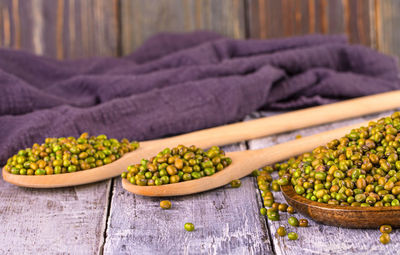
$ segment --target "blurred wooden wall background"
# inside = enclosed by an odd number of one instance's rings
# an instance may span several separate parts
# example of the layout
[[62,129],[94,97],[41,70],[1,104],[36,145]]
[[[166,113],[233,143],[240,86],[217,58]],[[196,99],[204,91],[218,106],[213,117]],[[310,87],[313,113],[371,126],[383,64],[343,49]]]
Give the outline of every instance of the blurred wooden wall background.
[[400,56],[400,33],[396,26],[400,24],[400,0],[394,0],[0,0],[0,46],[31,51],[37,54],[63,59],[71,59],[92,56],[120,56],[130,53],[151,35],[165,31],[180,32],[207,29],[235,38],[275,38],[314,33],[331,34],[347,34],[351,43],[360,43],[375,48],[384,53]]

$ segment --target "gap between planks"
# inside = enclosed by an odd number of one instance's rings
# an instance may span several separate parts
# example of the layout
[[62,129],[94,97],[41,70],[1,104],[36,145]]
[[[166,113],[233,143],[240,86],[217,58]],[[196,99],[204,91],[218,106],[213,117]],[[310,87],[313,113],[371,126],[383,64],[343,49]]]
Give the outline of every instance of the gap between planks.
[[114,184],[116,180],[116,178],[112,178],[107,188],[107,192],[108,198],[106,203],[105,210],[103,218],[103,237],[100,241],[99,246],[99,251],[98,253],[102,255],[104,254],[104,246],[106,242],[107,236],[107,231],[109,219],[110,218],[111,202],[114,191]]

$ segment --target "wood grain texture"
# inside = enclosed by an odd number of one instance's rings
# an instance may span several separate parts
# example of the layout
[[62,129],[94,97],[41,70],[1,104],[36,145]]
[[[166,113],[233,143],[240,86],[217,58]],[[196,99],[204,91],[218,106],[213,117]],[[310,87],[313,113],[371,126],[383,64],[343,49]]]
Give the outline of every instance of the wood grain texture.
[[213,0],[162,0],[158,1],[138,0],[121,0],[122,48],[122,53],[126,54],[130,53],[139,46],[149,37],[159,32],[183,32],[197,30],[211,30],[221,34],[236,38],[245,38],[245,21],[244,0],[217,1]]
[[350,42],[355,43],[360,43],[369,46],[375,45],[372,41],[373,35],[371,32],[370,9],[374,9],[373,1],[367,0],[368,1],[362,0],[348,0],[344,2],[346,11],[349,13],[349,17],[346,20],[345,24],[346,28],[346,32],[349,37]]
[[[268,254],[272,252],[264,219],[260,217],[259,211],[261,200],[260,196],[255,190],[255,182],[253,178],[247,177],[242,179],[242,185],[238,190],[227,186],[208,192],[182,197],[169,197],[173,207],[169,210],[162,210],[159,206],[159,202],[165,199],[136,196],[122,189],[121,182],[117,179],[113,192],[106,242],[104,248],[104,254],[133,254],[139,251],[143,254]],[[192,222],[196,228],[194,232],[186,232],[183,227],[186,222]],[[239,150],[245,149],[244,143],[240,145],[225,147],[226,151]]]
[[[290,216],[286,213],[280,213],[280,221],[268,221],[268,228],[272,234],[273,248],[277,254],[397,254],[400,248],[398,231],[394,230],[391,235],[391,243],[385,246],[379,243],[379,239],[380,233],[378,229],[350,229],[328,226],[319,224],[306,217],[299,214],[294,215],[299,219],[304,218],[309,219],[309,227],[305,228],[296,228],[289,225],[287,221]],[[250,149],[257,149],[273,145],[295,139],[295,135],[300,135],[305,136],[321,132],[328,129],[337,128],[358,122],[366,118],[358,118],[354,119],[316,127],[304,129],[275,136],[249,141],[248,145]],[[299,236],[298,241],[291,241],[286,237],[278,237],[275,235],[277,228],[283,224],[288,232],[295,231]],[[280,192],[274,192],[274,196],[276,201],[281,203],[286,202],[283,196]],[[387,112],[376,115],[365,116],[371,118],[387,116],[393,112]],[[260,116],[267,116],[272,113],[266,112]],[[253,117],[260,117],[258,113]],[[273,177],[278,178],[275,172]]]
[[400,8],[400,1],[394,0],[376,0],[375,8],[376,18],[375,20],[376,24],[377,38],[377,42],[379,50],[385,53],[395,55],[398,57],[400,56],[400,33],[398,32],[400,23],[400,14],[399,16]]
[[374,33],[371,28],[371,12],[374,8],[373,0],[309,0],[305,1],[289,0],[276,1],[274,0],[247,0],[249,36],[252,38],[263,38],[284,37],[296,35],[301,35],[313,33],[330,34],[338,34],[346,33],[351,43],[359,43],[370,46],[375,45],[373,41]]
[[377,49],[388,54],[400,56],[399,44],[400,38],[397,28],[400,19],[398,13],[400,9],[400,3],[396,0],[301,0],[236,0],[228,1],[206,0],[163,0],[157,1],[135,0],[33,0],[29,1],[15,0],[0,0],[0,46],[26,50],[38,54],[63,59],[68,59],[95,56],[117,56],[130,53],[152,35],[161,32],[181,32],[206,29],[235,38],[264,38],[283,37],[313,33],[332,34],[347,34],[350,42],[363,44]]
[[14,0],[0,0],[0,46],[26,50],[36,54],[43,55],[60,59],[71,59],[92,56],[115,56],[118,52],[119,20],[119,9],[118,0],[86,0],[82,1],[74,0],[34,0],[30,1]]
[[108,201],[111,181],[109,180],[104,182],[71,188],[39,190],[16,187],[2,181],[0,183],[0,254],[97,254],[101,251],[104,237]]

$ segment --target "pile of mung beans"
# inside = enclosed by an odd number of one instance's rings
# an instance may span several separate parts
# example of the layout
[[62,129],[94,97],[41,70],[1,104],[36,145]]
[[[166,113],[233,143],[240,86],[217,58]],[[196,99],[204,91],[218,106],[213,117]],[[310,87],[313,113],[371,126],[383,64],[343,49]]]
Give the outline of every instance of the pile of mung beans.
[[[309,153],[305,153],[295,158],[291,158],[286,162],[264,167],[261,171],[254,171],[253,175],[257,176],[258,187],[262,193],[264,206],[272,208],[264,211],[270,220],[279,220],[279,206],[289,211],[290,206],[279,204],[275,202],[271,191],[280,191],[280,185],[292,185],[296,193],[310,200],[333,205],[363,207],[400,206],[400,112],[396,112],[389,116],[369,123],[367,127],[361,127],[353,130],[342,138],[331,141],[325,146],[320,146]],[[382,233],[380,240],[384,245],[389,242],[391,229],[390,225],[383,225],[380,229]],[[279,180],[274,180],[271,176],[272,171],[278,171]],[[278,229],[281,234],[285,229]],[[296,220],[291,219],[292,223]]]
[[91,136],[87,133],[82,133],[79,138],[72,137],[50,138],[46,138],[44,143],[40,145],[36,143],[30,148],[18,151],[18,153],[9,158],[4,168],[7,171],[13,174],[26,175],[47,175],[69,173],[99,167],[111,163],[124,155],[125,153],[133,151],[139,147],[139,142],[129,142],[126,138],[119,141],[116,139],[108,139],[106,135]]
[[382,118],[375,122],[370,122],[368,127],[361,127],[353,130],[342,138],[333,140],[325,146],[318,147],[310,153],[306,153],[285,163],[276,165],[280,178],[277,184],[284,185],[292,184],[296,193],[310,200],[335,205],[363,207],[377,206],[400,206],[400,192],[400,112],[395,112],[390,117]]
[[148,160],[143,158],[140,164],[130,165],[127,170],[121,174],[121,178],[126,178],[129,182],[135,185],[146,186],[155,186],[176,183],[182,181],[186,181],[212,175],[230,165],[232,161],[230,158],[225,156],[225,152],[223,150],[216,146],[211,147],[208,151],[206,151],[193,145],[189,147],[183,145],[179,145],[171,149],[167,148]]

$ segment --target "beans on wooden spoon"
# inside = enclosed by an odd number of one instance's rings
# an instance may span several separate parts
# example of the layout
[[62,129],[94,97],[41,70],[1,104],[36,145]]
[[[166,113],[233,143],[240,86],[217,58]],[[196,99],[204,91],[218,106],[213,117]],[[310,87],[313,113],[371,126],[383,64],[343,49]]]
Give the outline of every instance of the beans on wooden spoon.
[[122,186],[128,191],[138,195],[159,197],[166,196],[175,196],[193,194],[217,188],[225,185],[236,179],[239,179],[250,174],[254,170],[270,164],[282,161],[294,156],[304,153],[313,149],[347,133],[351,130],[366,123],[362,123],[321,133],[315,135],[294,140],[274,146],[262,149],[232,152],[226,153],[226,156],[232,159],[231,165],[211,176],[203,177],[199,179],[176,183],[157,186],[140,186],[131,184],[128,180],[122,178]]

